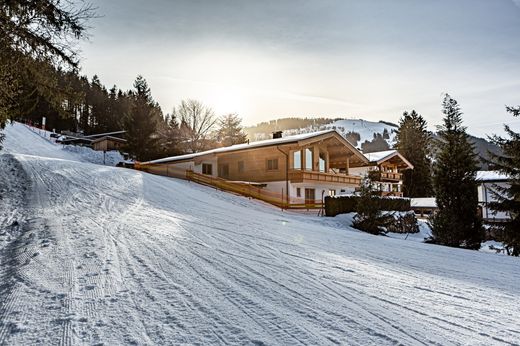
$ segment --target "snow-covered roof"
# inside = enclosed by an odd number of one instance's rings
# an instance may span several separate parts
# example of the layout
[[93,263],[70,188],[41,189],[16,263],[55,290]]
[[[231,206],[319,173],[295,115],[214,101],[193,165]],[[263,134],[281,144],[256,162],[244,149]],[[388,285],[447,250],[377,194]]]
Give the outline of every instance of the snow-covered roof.
[[104,137],[97,138],[93,140],[92,139],[92,143],[95,143],[100,142],[104,140],[110,140],[118,142],[127,142],[126,140],[118,137],[110,136],[102,136]]
[[[267,146],[286,144],[316,137],[324,134],[333,133],[337,133],[342,138],[340,134],[335,129],[325,130],[316,132],[300,134],[279,138],[265,140],[248,143],[238,144],[226,147],[219,148],[191,154],[169,157],[146,162],[150,164],[187,160],[206,155],[227,152],[249,149]],[[353,147],[354,150],[357,150]]]
[[364,153],[364,156],[371,162],[379,164],[395,156],[399,156],[399,157],[408,167],[413,169],[413,165],[403,156],[396,150],[387,150],[385,151],[374,152],[368,153]]
[[374,152],[368,153],[364,153],[364,155],[368,160],[372,162],[376,162],[381,161],[392,156],[396,153],[397,153],[397,150],[387,150],[385,151]]
[[437,206],[436,201],[434,197],[428,197],[424,198],[412,198],[410,199],[410,203],[412,208],[416,208],[420,207],[427,208],[437,208]]
[[511,179],[506,175],[498,171],[478,171],[476,175],[476,180],[479,181],[507,181]]

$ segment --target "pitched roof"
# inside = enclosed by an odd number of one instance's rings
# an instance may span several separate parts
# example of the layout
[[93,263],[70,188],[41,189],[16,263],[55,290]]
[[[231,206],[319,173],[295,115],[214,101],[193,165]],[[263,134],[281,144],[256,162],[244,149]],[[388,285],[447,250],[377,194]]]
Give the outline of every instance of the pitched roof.
[[238,144],[226,147],[219,148],[191,154],[169,157],[146,162],[146,163],[151,164],[180,161],[192,159],[198,157],[213,154],[257,148],[278,145],[293,143],[314,138],[322,135],[335,133],[349,145],[353,151],[357,152],[360,158],[364,159],[363,155],[353,146],[347,141],[334,129],[325,130],[316,132],[299,134],[285,137],[265,140],[248,143]]
[[95,143],[100,142],[104,140],[110,140],[118,142],[127,142],[127,140],[118,137],[110,136],[102,136],[104,137],[97,138],[93,140],[92,139],[92,143]]
[[379,164],[396,156],[397,156],[408,166],[413,169],[414,166],[402,155],[396,150],[388,150],[384,151],[374,152],[369,153],[365,153],[364,155],[370,162]]
[[477,181],[509,181],[510,179],[508,176],[498,171],[477,171],[476,178]]

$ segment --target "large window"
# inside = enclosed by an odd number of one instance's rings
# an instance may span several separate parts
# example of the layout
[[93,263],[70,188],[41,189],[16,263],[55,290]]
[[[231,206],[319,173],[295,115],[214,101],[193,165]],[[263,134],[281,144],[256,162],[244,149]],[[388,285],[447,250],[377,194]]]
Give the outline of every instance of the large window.
[[202,174],[212,175],[212,164],[204,163],[202,165]]
[[308,170],[313,170],[313,150],[310,148],[306,148],[305,151],[305,169]]
[[319,155],[319,171],[321,172],[325,172],[326,170],[326,161],[325,154],[321,153]]
[[267,162],[267,167],[266,167],[268,171],[274,170],[278,170],[278,159],[268,159]]
[[302,169],[301,151],[300,150],[293,152],[293,168],[298,170]]

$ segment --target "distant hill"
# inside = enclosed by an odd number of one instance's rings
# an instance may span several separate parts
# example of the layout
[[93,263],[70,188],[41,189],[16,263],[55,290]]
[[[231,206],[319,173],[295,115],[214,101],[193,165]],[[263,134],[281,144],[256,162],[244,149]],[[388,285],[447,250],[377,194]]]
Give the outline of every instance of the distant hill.
[[[335,129],[340,133],[351,143],[356,147],[366,153],[386,150],[392,148],[395,144],[398,125],[390,122],[382,121],[377,122],[360,119],[324,118],[283,118],[260,123],[258,125],[245,128],[245,131],[251,141],[257,141],[271,138],[272,132],[279,131],[283,131],[285,136],[302,133],[305,133],[329,129]],[[500,152],[499,148],[485,139],[476,137],[470,135],[470,140],[474,143],[476,150],[480,157],[488,158],[488,151],[496,153]],[[484,162],[481,162],[481,169],[488,169],[488,165]]]

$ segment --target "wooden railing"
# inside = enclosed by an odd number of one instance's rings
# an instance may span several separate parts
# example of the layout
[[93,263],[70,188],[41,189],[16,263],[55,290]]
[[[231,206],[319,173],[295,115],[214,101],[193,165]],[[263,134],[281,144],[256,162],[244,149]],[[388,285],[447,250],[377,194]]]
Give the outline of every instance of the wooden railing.
[[371,171],[369,172],[370,178],[374,181],[398,181],[402,180],[402,173],[388,172],[375,171]]
[[379,191],[379,195],[382,197],[388,197],[392,196],[397,197],[403,197],[403,192],[391,191]]
[[244,196],[261,200],[284,209],[320,209],[324,206],[321,200],[313,200],[297,199],[291,198],[291,202],[287,202],[287,197],[284,192],[279,193],[255,186],[254,184],[246,182],[237,182],[198,173],[188,170],[186,173],[186,178],[191,181],[201,184],[214,187],[226,191],[235,193]]
[[343,174],[334,174],[321,172],[298,170],[290,170],[289,173],[289,179],[291,183],[300,183],[308,181],[319,182],[335,183],[348,184],[360,185],[361,181],[361,177],[345,175]]
[[306,200],[303,198],[297,198],[291,197],[289,203],[287,200],[287,192],[282,190],[278,192],[267,190],[254,183],[235,181],[231,181],[209,175],[201,174],[188,169],[177,167],[168,167],[168,165],[154,164],[143,164],[137,163],[133,168],[154,174],[189,180],[200,184],[210,186],[225,191],[241,195],[246,197],[258,199],[284,209],[323,209],[323,204],[321,200]]

